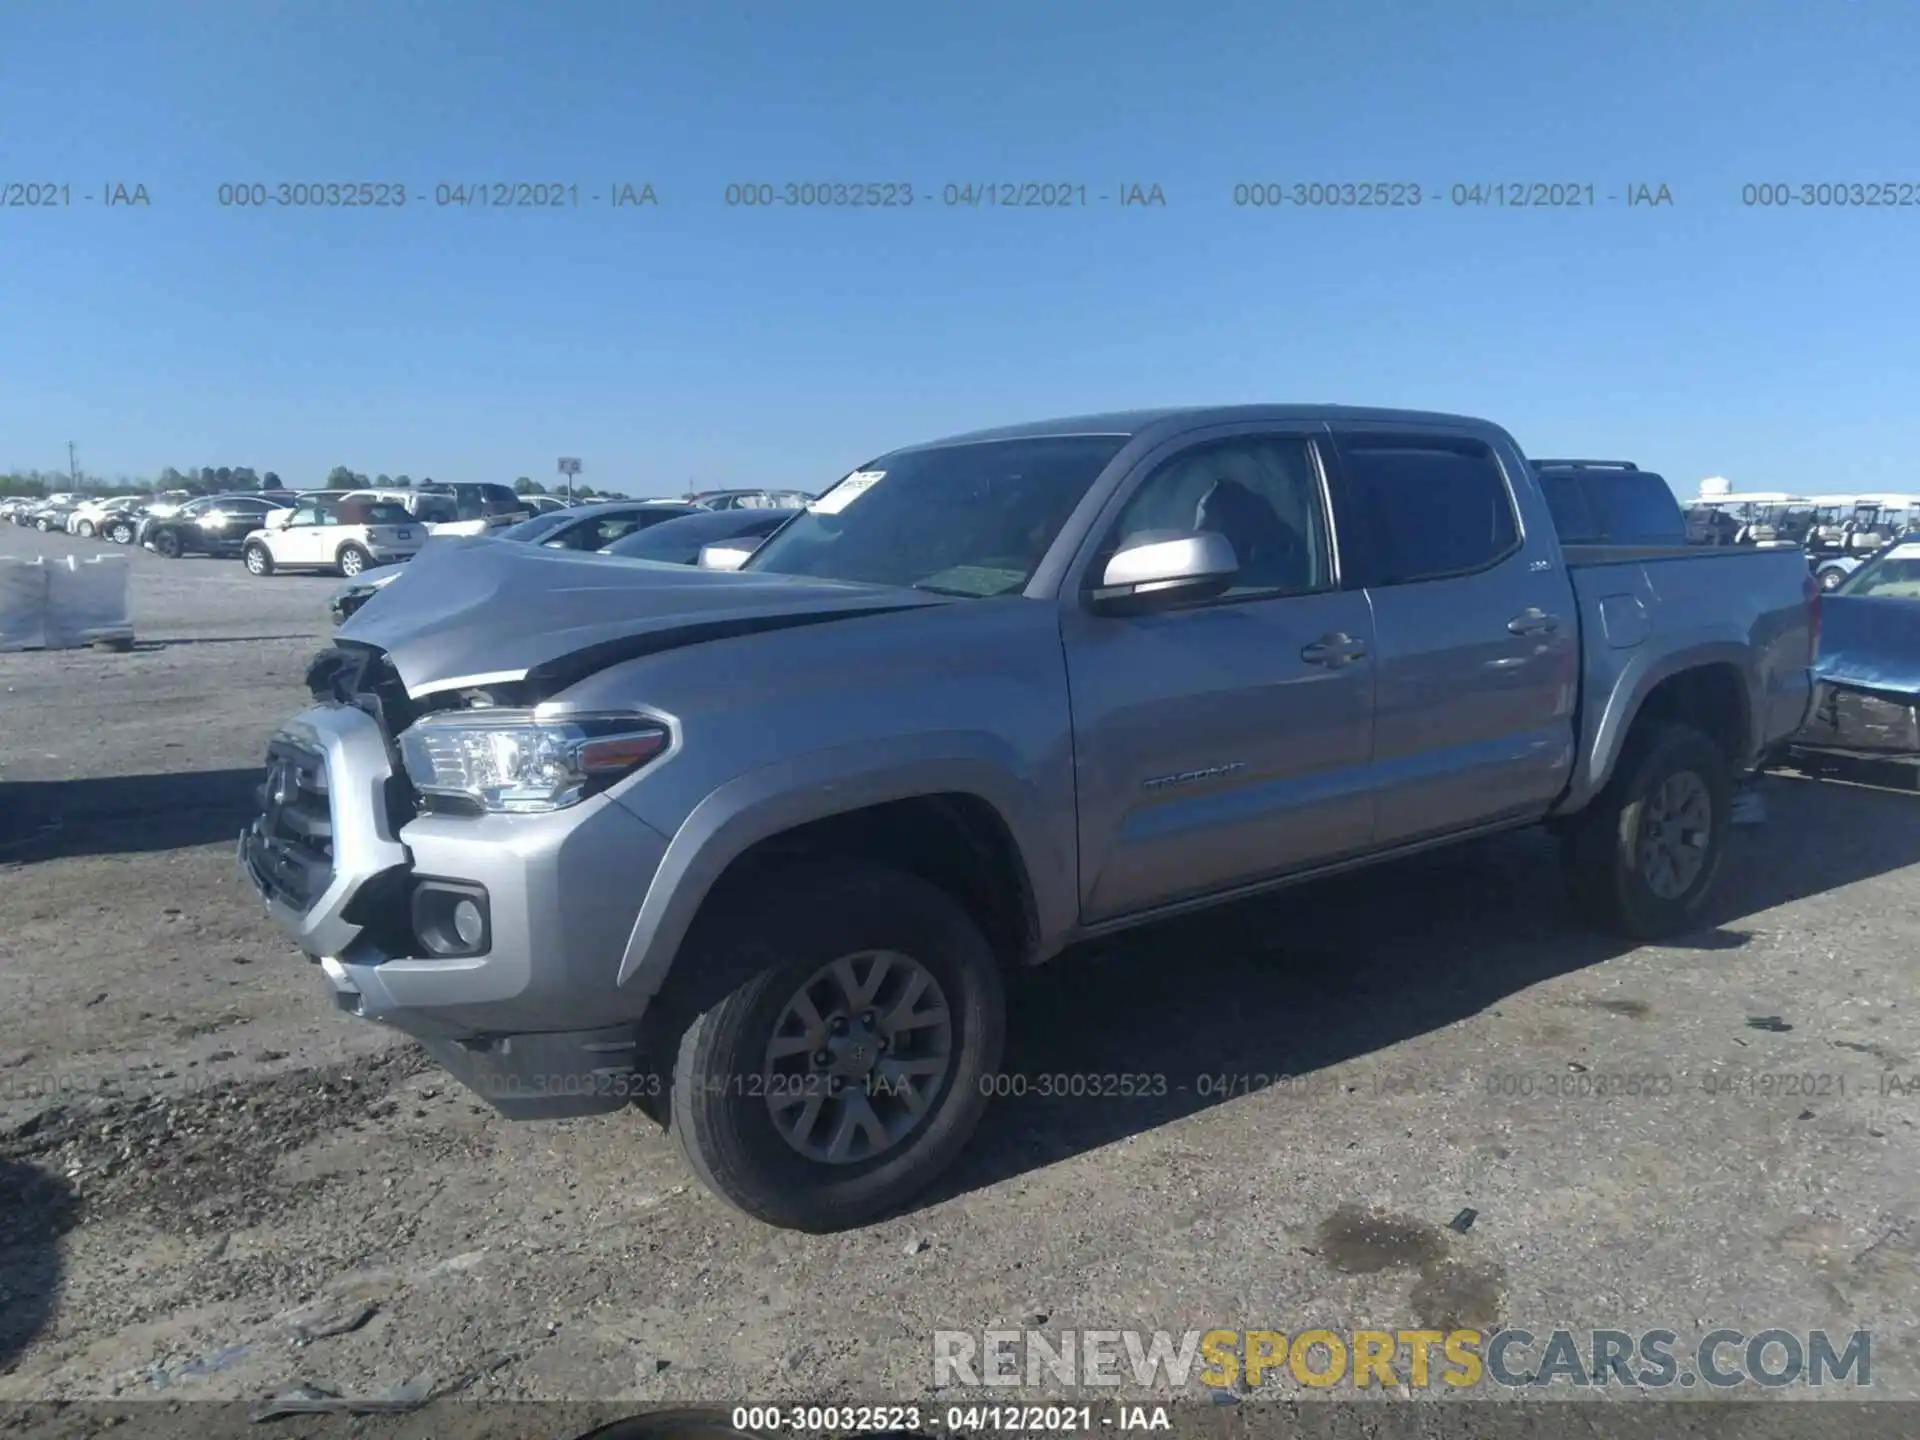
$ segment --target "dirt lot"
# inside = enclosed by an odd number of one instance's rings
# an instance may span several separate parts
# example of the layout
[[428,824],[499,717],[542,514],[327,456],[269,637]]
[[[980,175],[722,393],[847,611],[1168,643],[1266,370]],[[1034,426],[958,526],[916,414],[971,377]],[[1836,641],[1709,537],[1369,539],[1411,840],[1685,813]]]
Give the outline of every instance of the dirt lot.
[[[413,1380],[485,1397],[629,1400],[906,1397],[928,1394],[934,1329],[1483,1327],[1873,1331],[1873,1394],[1920,1398],[1920,1127],[1920,1004],[1920,795],[1779,776],[1765,784],[1771,823],[1739,833],[1713,927],[1676,945],[1627,949],[1569,925],[1551,852],[1536,836],[1510,838],[1161,930],[1052,968],[1016,997],[1012,1087],[1070,1074],[1164,1075],[1166,1093],[1131,1099],[1012,1097],[998,1103],[956,1175],[916,1213],[858,1233],[818,1238],[768,1231],[727,1212],[690,1180],[670,1142],[636,1115],[544,1124],[504,1124],[376,1029],[339,1015],[230,869],[267,732],[303,701],[299,673],[327,632],[324,579],[251,579],[234,563],[133,554],[136,652],[0,655],[0,1398],[256,1398],[304,1382],[359,1396]],[[105,549],[0,526],[0,554]],[[1263,1088],[1231,1076],[1301,1076]]]

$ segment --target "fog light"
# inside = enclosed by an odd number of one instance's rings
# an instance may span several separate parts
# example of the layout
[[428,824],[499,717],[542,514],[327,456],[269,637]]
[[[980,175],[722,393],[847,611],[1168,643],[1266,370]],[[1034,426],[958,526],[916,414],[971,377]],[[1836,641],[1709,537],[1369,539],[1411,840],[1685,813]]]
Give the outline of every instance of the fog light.
[[463,944],[469,948],[477,946],[483,937],[485,930],[484,920],[478,907],[471,899],[461,898],[453,908],[452,917],[455,933]]
[[422,878],[415,885],[410,906],[413,932],[428,956],[440,958],[463,958],[484,955],[490,948],[490,908],[487,892],[482,886],[469,882]]

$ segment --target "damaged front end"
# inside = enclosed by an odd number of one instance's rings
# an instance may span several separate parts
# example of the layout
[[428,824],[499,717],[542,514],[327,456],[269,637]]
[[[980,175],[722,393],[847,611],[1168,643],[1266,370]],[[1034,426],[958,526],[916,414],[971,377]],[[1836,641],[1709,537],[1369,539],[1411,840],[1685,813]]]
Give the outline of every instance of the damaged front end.
[[270,743],[259,814],[238,838],[238,865],[287,936],[324,972],[342,1011],[403,1030],[498,1111],[513,1117],[580,1116],[654,1098],[640,1048],[649,995],[619,979],[640,910],[669,843],[614,792],[674,751],[678,720],[642,706],[613,711],[568,704],[567,691],[597,670],[665,650],[951,601],[885,587],[699,571],[591,556],[564,557],[512,542],[476,538],[431,546],[344,627],[306,674],[314,703],[284,724]]

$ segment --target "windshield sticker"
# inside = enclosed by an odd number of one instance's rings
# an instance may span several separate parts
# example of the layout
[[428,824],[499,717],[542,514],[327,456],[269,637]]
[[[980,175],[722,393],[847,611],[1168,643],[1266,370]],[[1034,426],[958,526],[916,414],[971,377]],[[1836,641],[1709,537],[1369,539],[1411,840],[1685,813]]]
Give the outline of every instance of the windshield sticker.
[[886,471],[855,471],[821,497],[808,503],[807,508],[811,513],[832,515],[839,513],[883,479]]

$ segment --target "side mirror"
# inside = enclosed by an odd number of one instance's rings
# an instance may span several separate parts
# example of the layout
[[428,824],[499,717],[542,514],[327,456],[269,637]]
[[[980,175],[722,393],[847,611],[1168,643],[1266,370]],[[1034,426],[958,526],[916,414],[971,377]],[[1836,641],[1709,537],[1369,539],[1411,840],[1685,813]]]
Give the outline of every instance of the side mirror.
[[750,557],[756,547],[739,541],[727,541],[704,544],[699,553],[698,568],[713,570],[733,571],[739,569]]
[[1109,559],[1099,586],[1089,593],[1089,607],[1106,614],[1137,614],[1172,608],[1216,597],[1229,588],[1238,570],[1237,558],[1228,539],[1214,531],[1175,535],[1147,533],[1133,538]]

